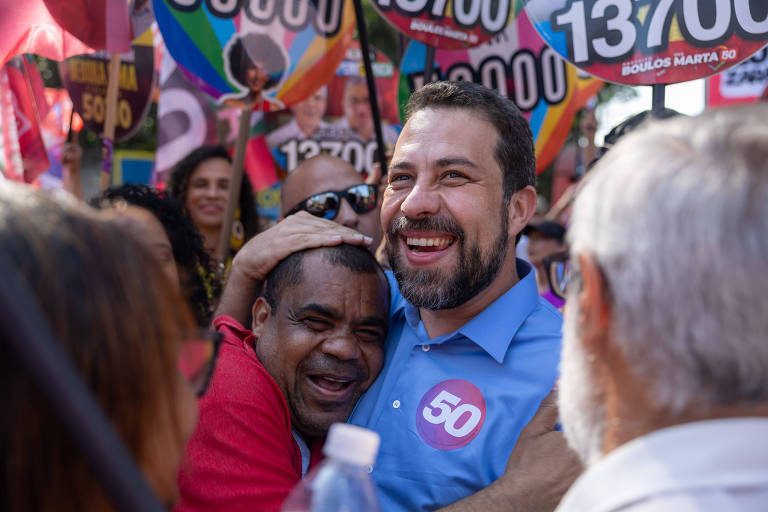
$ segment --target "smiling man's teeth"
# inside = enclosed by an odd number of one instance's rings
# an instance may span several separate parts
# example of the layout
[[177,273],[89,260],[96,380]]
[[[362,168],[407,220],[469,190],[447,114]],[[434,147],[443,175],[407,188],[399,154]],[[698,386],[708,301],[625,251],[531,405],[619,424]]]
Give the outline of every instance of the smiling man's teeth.
[[425,247],[429,247],[433,246],[439,248],[448,246],[451,242],[451,238],[425,238],[407,237],[406,240],[407,245],[412,246]]
[[351,381],[345,378],[337,378],[326,376],[319,376],[314,378],[316,384],[325,389],[331,391],[340,391],[343,389],[347,388]]

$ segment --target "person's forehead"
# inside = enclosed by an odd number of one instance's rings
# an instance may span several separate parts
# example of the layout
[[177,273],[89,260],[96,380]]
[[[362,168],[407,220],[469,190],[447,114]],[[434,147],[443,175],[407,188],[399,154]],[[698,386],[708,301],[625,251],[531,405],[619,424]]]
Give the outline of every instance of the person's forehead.
[[345,304],[361,304],[360,315],[365,316],[384,317],[386,312],[386,281],[381,275],[373,273],[358,273],[340,264],[329,263],[322,251],[315,251],[305,255],[302,261],[302,281],[297,287],[286,288],[280,302],[291,303],[295,309],[311,304],[318,304],[345,314],[354,314]]
[[346,88],[346,97],[351,98],[353,97],[358,98],[368,98],[368,92],[367,85],[363,83],[353,84]]
[[483,159],[496,166],[493,153],[486,151],[489,142],[494,148],[498,135],[496,128],[479,114],[469,109],[451,108],[433,108],[429,107],[413,113],[404,126],[396,144],[391,166],[395,168],[402,163],[411,163],[421,159],[434,160],[446,158],[451,159],[467,158],[477,164]]
[[206,160],[197,165],[191,174],[190,178],[202,178],[202,177],[215,179],[224,178],[231,178],[231,165],[229,161],[221,157],[214,157]]
[[326,99],[326,95],[323,91],[319,91],[303,100],[295,104],[294,107],[299,107],[307,105],[314,105],[317,101]]

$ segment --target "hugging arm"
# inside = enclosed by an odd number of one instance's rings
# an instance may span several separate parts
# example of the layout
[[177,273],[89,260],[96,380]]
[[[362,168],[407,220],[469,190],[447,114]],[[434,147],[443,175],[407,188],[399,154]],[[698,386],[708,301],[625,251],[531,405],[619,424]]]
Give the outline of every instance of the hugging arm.
[[440,512],[467,512],[471,511],[494,512],[550,512],[554,510],[567,490],[580,474],[583,468],[576,454],[568,447],[562,432],[553,430],[558,420],[558,414],[556,402],[556,391],[552,391],[542,402],[536,414],[522,431],[508,460],[504,474],[500,478],[484,489],[468,497],[441,509]]

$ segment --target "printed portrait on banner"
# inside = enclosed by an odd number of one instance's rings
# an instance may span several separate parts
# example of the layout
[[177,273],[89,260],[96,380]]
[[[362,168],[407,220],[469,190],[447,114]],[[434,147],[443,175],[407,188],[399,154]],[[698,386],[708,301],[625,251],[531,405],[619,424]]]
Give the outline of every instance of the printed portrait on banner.
[[[358,171],[366,175],[370,173],[377,160],[377,143],[368,87],[364,73],[360,46],[356,41],[349,49],[331,81],[318,89],[313,95],[283,111],[268,116],[267,123],[271,130],[267,137],[267,143],[279,165],[289,173],[304,160],[321,153],[331,154],[351,163]],[[376,84],[377,98],[382,121],[381,128],[386,153],[391,155],[401,126],[395,99],[399,75],[392,62],[380,51],[371,48],[371,61]]]

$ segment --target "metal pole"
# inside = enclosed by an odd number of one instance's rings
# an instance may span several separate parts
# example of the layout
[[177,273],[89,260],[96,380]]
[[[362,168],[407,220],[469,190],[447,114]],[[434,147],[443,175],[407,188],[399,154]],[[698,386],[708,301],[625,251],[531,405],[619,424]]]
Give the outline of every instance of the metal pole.
[[430,45],[426,45],[426,52],[424,70],[424,83],[425,85],[432,82],[432,78],[434,74],[435,51],[435,47]]
[[662,112],[665,108],[665,84],[653,84],[652,87],[652,112],[654,115]]
[[219,263],[226,267],[229,252],[232,226],[236,210],[239,205],[240,194],[244,169],[244,155],[250,132],[250,122],[252,115],[252,101],[261,102],[260,94],[255,100],[249,92],[244,107],[241,113],[238,135],[235,146],[232,164],[232,177],[229,187],[227,203],[217,249],[219,257]]
[[381,118],[376,91],[370,56],[370,47],[362,7],[361,0],[354,0],[354,5],[357,25],[358,35],[360,41],[367,84],[372,114],[377,145],[377,155],[380,163],[382,176],[386,176],[387,170],[386,156],[381,125]]
[[398,31],[397,34],[397,41],[398,67],[402,61],[407,43],[406,38],[402,32]]
[[[68,356],[57,342],[28,287],[21,280],[4,254],[0,254],[0,275],[4,276],[0,292],[0,330],[3,340],[17,357],[18,363],[25,368],[47,400],[48,404],[40,403],[39,407],[52,407],[91,468],[94,479],[101,481],[106,494],[111,498],[115,509],[125,512],[165,512],[164,508],[153,494],[134,460],[114,430],[111,424],[71,363]],[[5,411],[12,417],[14,411]]]
[[112,181],[112,172],[116,117],[119,91],[119,81],[121,62],[121,54],[112,54],[109,63],[108,80],[106,96],[106,108],[102,139],[102,155],[103,161],[100,176],[100,191],[103,191],[111,185]]

